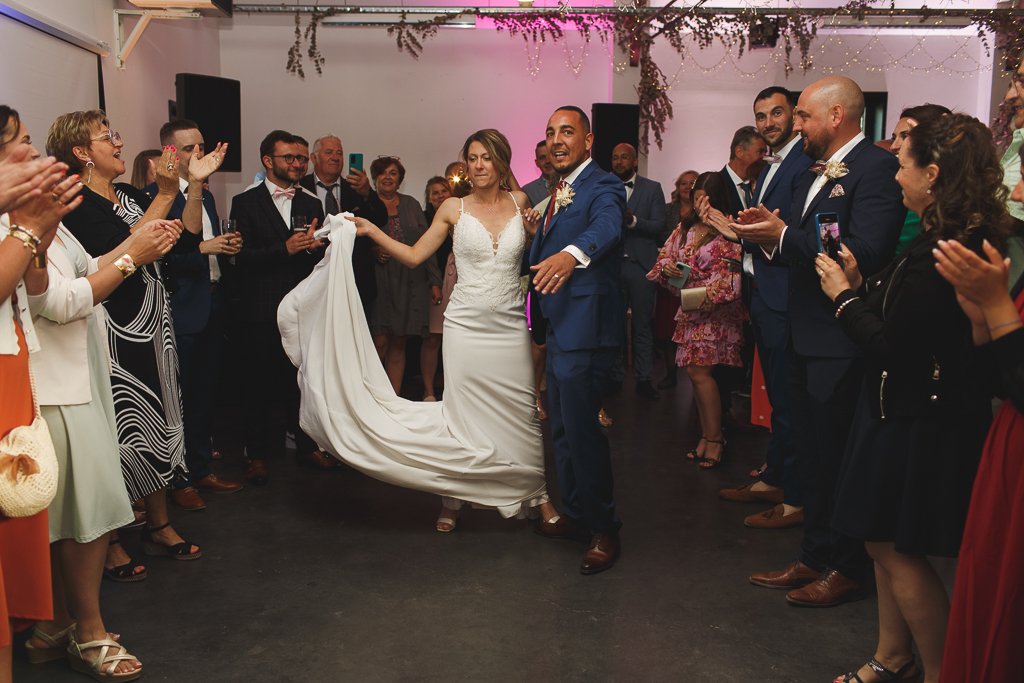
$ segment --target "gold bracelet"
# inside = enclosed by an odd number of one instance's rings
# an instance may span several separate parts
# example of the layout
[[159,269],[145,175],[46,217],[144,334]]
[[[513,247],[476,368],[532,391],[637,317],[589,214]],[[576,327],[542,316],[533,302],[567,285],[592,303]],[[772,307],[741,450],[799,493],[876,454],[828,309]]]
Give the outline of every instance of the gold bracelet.
[[38,247],[41,243],[41,239],[28,229],[20,225],[11,222],[10,233],[12,234],[17,233],[23,236],[22,239],[26,238],[31,241],[34,246]]
[[31,252],[33,256],[37,253],[36,246],[40,240],[34,239],[34,235],[19,226],[12,226],[9,232],[9,236],[18,240],[22,243],[25,248]]
[[36,268],[41,269],[45,269],[47,266],[47,255],[45,251],[37,251],[33,257],[33,263]]

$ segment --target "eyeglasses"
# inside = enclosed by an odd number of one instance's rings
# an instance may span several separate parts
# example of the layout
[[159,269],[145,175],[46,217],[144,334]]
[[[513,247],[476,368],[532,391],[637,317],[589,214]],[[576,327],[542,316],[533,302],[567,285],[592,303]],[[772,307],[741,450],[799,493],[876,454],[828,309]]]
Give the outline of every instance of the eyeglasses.
[[382,160],[386,160],[401,161],[400,157],[394,155],[390,155],[384,154],[386,155],[378,155],[375,159]]
[[305,164],[309,161],[309,157],[301,155],[285,154],[287,155],[266,155],[272,158],[281,158],[289,165],[293,164],[297,162]]
[[96,137],[89,139],[92,141],[108,140],[113,146],[119,146],[123,144],[123,140],[119,132],[109,130],[104,133]]

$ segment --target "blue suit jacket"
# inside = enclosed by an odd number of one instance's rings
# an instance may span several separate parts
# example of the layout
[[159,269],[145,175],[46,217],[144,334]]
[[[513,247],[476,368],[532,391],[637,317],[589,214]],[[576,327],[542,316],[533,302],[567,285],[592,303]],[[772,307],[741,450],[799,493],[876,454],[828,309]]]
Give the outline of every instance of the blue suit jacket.
[[[893,258],[906,213],[900,188],[895,179],[898,163],[894,155],[875,146],[866,138],[851,150],[844,160],[850,172],[842,178],[827,181],[803,213],[803,206],[816,176],[812,173],[803,174],[791,206],[790,220],[781,245],[781,257],[790,265],[789,318],[794,349],[803,356],[850,358],[861,356],[860,350],[843,331],[835,317],[833,304],[821,291],[819,278],[815,271],[814,260],[818,252],[815,217],[817,213],[833,212],[838,215],[842,241],[857,259],[859,270],[865,278],[880,271]],[[838,185],[843,188],[841,196],[835,189]]]
[[[758,193],[754,204],[763,204],[771,211],[778,209],[781,220],[789,224],[793,200],[801,179],[814,161],[803,153],[803,141],[799,140],[783,161],[766,188],[764,184],[770,166],[765,166],[758,179]],[[742,247],[752,255],[754,263],[754,277],[760,296],[768,307],[774,311],[783,312],[787,311],[789,281],[788,268],[784,261],[777,259],[770,261],[766,259],[759,245],[745,241]]]
[[624,252],[628,257],[636,259],[641,266],[649,271],[653,267],[660,246],[657,241],[664,229],[665,217],[665,201],[663,191],[659,183],[637,175],[632,192],[626,205],[636,218],[636,226],[632,229],[626,228],[624,235]]
[[[171,253],[164,257],[163,262],[167,276],[174,284],[169,294],[175,334],[195,334],[203,331],[208,324],[211,308],[210,270],[208,256],[201,254],[197,248],[186,253]],[[220,234],[219,220],[213,195],[209,191],[203,190],[203,205],[210,217],[215,237]],[[186,196],[179,191],[166,217],[171,220],[181,218],[186,202]],[[146,186],[145,191],[151,198],[157,195],[156,183]],[[225,266],[222,259],[221,265],[223,274]]]
[[542,296],[540,300],[542,312],[549,323],[549,331],[557,337],[559,347],[565,350],[577,350],[621,346],[624,341],[624,308],[619,283],[625,203],[625,190],[619,178],[602,170],[593,160],[580,174],[572,185],[574,193],[572,203],[555,213],[545,233],[541,224],[531,247],[530,262],[533,266],[573,244],[592,260],[587,268],[577,268],[571,277],[557,293]]

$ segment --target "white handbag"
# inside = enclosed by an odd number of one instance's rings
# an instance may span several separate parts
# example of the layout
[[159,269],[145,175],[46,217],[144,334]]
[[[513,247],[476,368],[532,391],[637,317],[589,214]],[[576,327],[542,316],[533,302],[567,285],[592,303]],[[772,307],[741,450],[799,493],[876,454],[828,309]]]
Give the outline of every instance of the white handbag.
[[0,440],[0,514],[10,518],[31,516],[46,508],[51,502],[56,494],[58,482],[58,464],[51,436],[38,404],[34,375],[30,367],[29,371],[34,409],[34,419],[30,425],[16,427]]
[[693,311],[698,309],[703,305],[707,298],[706,287],[697,287],[693,288],[688,288],[680,290],[681,310],[685,312]]

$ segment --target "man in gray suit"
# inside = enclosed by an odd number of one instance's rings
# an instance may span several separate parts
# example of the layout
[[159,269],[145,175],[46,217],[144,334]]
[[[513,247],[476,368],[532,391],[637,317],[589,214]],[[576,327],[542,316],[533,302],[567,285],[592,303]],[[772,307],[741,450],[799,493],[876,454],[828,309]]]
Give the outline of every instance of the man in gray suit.
[[[619,143],[612,150],[612,172],[623,181],[627,197],[625,217],[624,258],[621,270],[621,285],[627,309],[631,309],[632,350],[636,392],[644,398],[655,399],[660,397],[651,382],[653,347],[652,323],[656,284],[646,279],[646,275],[654,265],[660,245],[656,243],[665,223],[665,200],[660,184],[637,174],[637,151],[631,144]],[[620,387],[624,376],[624,362],[620,359],[613,371],[612,388]]]
[[551,189],[558,180],[558,174],[548,157],[547,140],[543,140],[536,144],[535,153],[535,164],[541,173],[539,177],[523,186],[522,189],[526,194],[532,206],[536,206],[549,195]]

